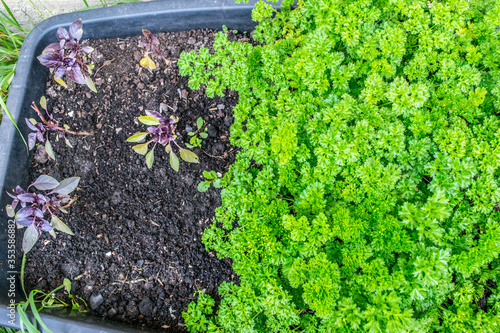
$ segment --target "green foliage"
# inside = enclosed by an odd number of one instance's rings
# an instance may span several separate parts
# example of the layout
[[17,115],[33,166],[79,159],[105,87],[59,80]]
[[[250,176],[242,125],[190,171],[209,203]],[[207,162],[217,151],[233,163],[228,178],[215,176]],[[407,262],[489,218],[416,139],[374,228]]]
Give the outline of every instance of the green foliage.
[[272,332],[350,332],[355,331],[378,332],[496,332],[500,331],[500,303],[498,299],[500,236],[500,72],[499,3],[479,0],[446,0],[439,2],[401,0],[373,1],[299,0],[297,9],[291,10],[292,1],[282,1],[281,11],[275,10],[276,1],[258,1],[252,17],[260,23],[253,34],[255,45],[228,41],[225,31],[217,34],[213,54],[207,49],[182,54],[178,62],[182,75],[190,75],[189,87],[197,89],[205,85],[208,96],[222,95],[226,87],[239,92],[239,103],[234,109],[235,121],[231,129],[231,143],[242,149],[228,173],[215,223],[202,235],[206,248],[233,260],[233,268],[240,278],[240,285],[223,283],[219,290],[222,300],[217,312],[194,314],[201,301],[190,306],[185,321],[205,324],[187,326],[191,331]]
[[196,124],[197,130],[195,131],[190,131],[186,134],[191,137],[189,143],[184,144],[189,148],[201,147],[202,141],[208,137],[208,132],[207,134],[208,128],[204,126],[204,122],[203,120],[200,116],[197,120]]
[[[8,5],[2,0],[2,4],[6,12],[0,11],[0,123],[2,120],[5,113],[15,126],[19,134],[21,133],[10,112],[6,105],[9,91],[15,72],[16,67],[20,52],[21,47],[27,33],[19,24]],[[23,141],[28,149],[28,145],[23,136]]]
[[199,183],[197,189],[201,192],[205,192],[209,189],[211,184],[216,188],[221,188],[223,184],[223,179],[221,174],[216,172],[213,170],[209,172],[207,171],[203,171],[203,176],[204,176],[206,180]]
[[213,309],[215,302],[210,296],[201,291],[195,293],[199,295],[197,302],[191,302],[188,306],[187,312],[183,312],[182,315],[185,320],[185,324],[188,330],[192,332],[207,331],[213,331],[214,323],[206,316],[213,314]]
[[20,49],[27,33],[19,24],[6,3],[2,1],[6,13],[2,11],[0,13],[0,96],[5,103],[6,101],[10,85],[13,79],[14,73],[16,68],[17,60],[19,56]]

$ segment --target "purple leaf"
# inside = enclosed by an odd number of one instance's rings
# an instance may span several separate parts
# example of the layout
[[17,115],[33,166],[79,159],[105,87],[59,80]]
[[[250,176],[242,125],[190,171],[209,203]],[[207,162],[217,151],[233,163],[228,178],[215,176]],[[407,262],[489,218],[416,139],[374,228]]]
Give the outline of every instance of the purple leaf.
[[23,202],[34,202],[36,200],[37,196],[36,194],[30,193],[25,193],[17,196],[18,199]]
[[163,119],[160,113],[156,112],[157,111],[152,111],[146,110],[145,113],[149,116],[156,118],[159,120]]
[[41,52],[44,53],[53,53],[61,49],[61,47],[59,43],[51,43]]
[[37,209],[39,208],[35,209],[35,216],[39,218],[43,218],[44,216],[43,212],[39,209]]
[[42,132],[40,131],[38,131],[35,133],[38,140],[42,142],[44,142],[44,138]]
[[29,150],[30,150],[35,146],[36,142],[36,133],[30,133],[28,136],[28,140]]
[[15,190],[13,191],[17,194],[22,194],[27,192],[23,190],[20,186],[16,186]]
[[26,123],[29,128],[33,131],[38,131],[38,128],[33,124],[31,122],[28,118],[25,118]]
[[70,56],[64,57],[63,62],[64,66],[69,69],[70,68],[74,66],[75,66],[75,64],[76,60],[74,56],[68,55]]
[[161,131],[158,127],[154,126],[151,126],[147,128],[148,133],[154,133],[158,134],[162,132]]
[[37,208],[36,208],[32,206],[28,206],[30,207],[26,207],[19,210],[16,215],[19,218],[26,217],[35,216]]
[[148,30],[144,29],[142,29],[143,35],[149,40],[151,40],[152,36],[153,37],[152,33]]
[[26,216],[28,217],[21,217],[16,219],[16,223],[24,227],[27,227],[31,225],[35,219],[35,218],[31,216]]
[[63,40],[70,40],[71,37],[70,36],[65,28],[60,27],[57,31],[57,37],[60,41]]
[[71,69],[67,71],[67,75],[75,82],[79,84],[85,84],[85,79],[78,64],[75,64]]
[[77,40],[81,40],[79,39],[81,38],[83,33],[82,25],[82,21],[83,20],[79,19],[75,21],[69,26],[69,34],[74,38]]
[[67,56],[74,57],[75,57],[76,53],[75,49],[76,49],[77,44],[78,43],[73,40],[70,40],[64,44],[64,48],[67,50],[74,50]]
[[45,53],[37,57],[41,64],[49,68],[55,68],[63,64],[61,55],[58,53]]
[[30,185],[30,186],[34,186],[39,190],[51,190],[55,188],[59,185],[58,181],[52,177],[45,175],[40,175],[35,182]]
[[24,252],[26,253],[30,251],[40,236],[34,225],[35,224],[31,224],[26,230],[24,234],[22,247]]
[[42,219],[40,224],[39,227],[42,231],[46,231],[46,232],[50,231],[54,229],[54,227],[50,225],[50,223],[46,220]]
[[17,199],[13,200],[11,207],[12,205],[12,209],[15,209],[16,208],[18,203],[20,202],[18,201],[20,200]]
[[65,179],[60,182],[59,186],[58,186],[50,193],[56,193],[62,195],[67,195],[73,191],[74,191],[77,186],[78,186],[80,179],[80,177],[71,177],[66,179]]
[[48,200],[48,199],[45,195],[39,194],[37,194],[37,203],[39,204],[43,204],[47,202]]
[[82,47],[81,48],[81,49],[83,52],[88,54],[93,52],[94,50],[95,49],[89,46],[84,46]]
[[57,67],[57,68],[54,73],[55,78],[58,79],[63,78],[61,77],[65,74],[66,70],[66,67],[64,66],[61,66]]

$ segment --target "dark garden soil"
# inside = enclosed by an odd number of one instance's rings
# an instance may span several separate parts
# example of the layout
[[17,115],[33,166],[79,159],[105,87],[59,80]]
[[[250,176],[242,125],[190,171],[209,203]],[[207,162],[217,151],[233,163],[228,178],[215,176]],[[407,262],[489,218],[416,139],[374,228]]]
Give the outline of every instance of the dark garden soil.
[[[217,298],[217,288],[224,281],[237,281],[229,260],[220,260],[206,251],[200,239],[204,229],[213,222],[215,208],[220,206],[220,192],[212,188],[203,193],[196,191],[204,170],[214,170],[223,174],[234,161],[236,152],[229,142],[229,128],[233,121],[232,110],[237,101],[237,94],[229,92],[226,98],[208,99],[203,91],[192,91],[187,84],[187,78],[179,75],[177,66],[158,61],[159,67],[152,72],[138,66],[144,50],[137,47],[140,37],[135,38],[87,41],[95,50],[92,56],[97,74],[93,77],[98,93],[93,93],[85,86],[70,84],[66,90],[51,80],[47,85],[48,109],[61,124],[69,124],[72,130],[93,132],[89,137],[67,135],[74,148],[67,147],[62,140],[57,141],[51,135],[57,161],[48,160],[42,146],[37,148],[31,170],[32,181],[43,173],[59,180],[73,176],[81,177],[80,185],[73,195],[79,198],[61,218],[76,234],[71,236],[59,232],[56,240],[45,233],[29,254],[26,269],[26,288],[48,291],[61,284],[65,277],[73,279],[82,274],[80,279],[73,282],[73,292],[87,301],[91,314],[152,328],[167,328],[170,332],[185,331],[181,315],[197,290],[205,289],[207,293]],[[159,110],[161,102],[168,106],[164,114],[179,116],[177,143],[190,141],[186,129],[195,128],[197,117],[202,117],[208,125],[208,138],[202,141],[202,149],[192,149],[200,158],[200,164],[189,164],[181,160],[179,173],[172,170],[166,153],[159,145],[155,151],[155,161],[151,170],[146,167],[144,156],[136,154],[126,140],[131,134],[147,129],[136,120],[147,110]],[[167,60],[176,61],[181,53],[213,44],[214,31],[203,30],[157,35]],[[230,36],[234,40],[238,38],[248,41],[246,36]]]

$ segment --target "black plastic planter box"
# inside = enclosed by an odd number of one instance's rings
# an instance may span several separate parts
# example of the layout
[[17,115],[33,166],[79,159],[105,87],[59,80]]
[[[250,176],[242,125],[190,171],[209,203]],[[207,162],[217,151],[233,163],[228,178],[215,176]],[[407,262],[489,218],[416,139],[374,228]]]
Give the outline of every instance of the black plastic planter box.
[[[141,3],[111,7],[55,16],[43,22],[33,29],[23,44],[7,105],[25,138],[28,130],[23,118],[33,116],[30,104],[45,94],[45,84],[48,78],[49,71],[40,64],[36,58],[47,44],[54,42],[57,28],[62,26],[67,28],[74,20],[81,18],[84,23],[84,39],[114,38],[140,35],[143,28],[156,32],[179,31],[206,28],[220,30],[223,25],[242,31],[251,31],[255,25],[251,19],[251,10],[257,0],[251,0],[246,4],[235,4],[233,0],[169,0]],[[16,270],[19,263],[9,263],[9,235],[16,234],[16,250],[19,254],[22,234],[15,231],[14,223],[9,221],[5,211],[5,206],[12,201],[5,193],[20,185],[25,188],[28,184],[28,170],[31,159],[21,138],[11,121],[5,116],[0,127],[0,326],[20,328],[19,316],[16,312],[10,317],[11,311],[8,307],[11,301],[19,301],[23,300]],[[108,321],[88,315],[63,311],[45,311],[41,313],[46,325],[54,332],[69,332],[73,333],[86,332],[137,332],[138,328],[128,326],[122,323]]]

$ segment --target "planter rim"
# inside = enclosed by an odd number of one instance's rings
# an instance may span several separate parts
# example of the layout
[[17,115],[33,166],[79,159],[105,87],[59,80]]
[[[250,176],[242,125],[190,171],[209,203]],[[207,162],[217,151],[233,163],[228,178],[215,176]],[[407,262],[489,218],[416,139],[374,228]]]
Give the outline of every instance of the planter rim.
[[[83,39],[117,38],[140,35],[143,27],[154,33],[208,28],[221,31],[222,25],[242,31],[252,31],[255,24],[251,19],[251,11],[258,0],[251,0],[247,3],[237,4],[232,0],[168,0],[128,4],[57,15],[38,24],[27,36],[22,46],[16,70],[7,101],[7,107],[24,137],[29,131],[23,118],[32,116],[33,112],[29,107],[32,101],[38,101],[41,96],[45,94],[45,83],[48,78],[49,71],[39,63],[36,58],[47,44],[54,42],[57,28],[67,27],[77,19],[82,18],[84,32]],[[26,186],[29,178],[28,170],[31,159],[23,140],[10,120],[5,116],[0,127],[0,326],[20,329],[19,316],[16,311],[14,322],[9,316],[10,311],[7,307],[12,298],[9,294],[10,285],[7,277],[13,274],[18,275],[14,268],[9,267],[8,255],[9,219],[6,214],[5,207],[12,200],[5,194],[17,185]],[[68,311],[51,311],[43,310],[40,314],[47,326],[55,332],[80,333],[108,333],[147,331],[118,322],[112,322],[93,316],[79,313],[70,315]],[[14,299],[18,302],[25,299],[20,294],[21,287],[17,280]],[[18,256],[21,234],[15,230]]]

